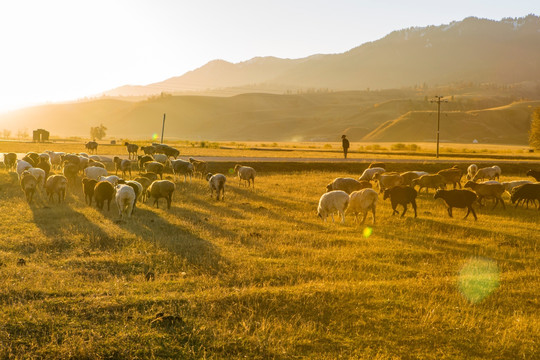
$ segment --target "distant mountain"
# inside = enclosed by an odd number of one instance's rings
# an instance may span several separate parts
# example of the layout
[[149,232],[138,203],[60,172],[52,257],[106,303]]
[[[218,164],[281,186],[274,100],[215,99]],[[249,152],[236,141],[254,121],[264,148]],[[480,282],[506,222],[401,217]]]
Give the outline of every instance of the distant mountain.
[[[170,139],[228,141],[337,141],[344,132],[353,141],[393,141],[400,142],[434,140],[437,116],[436,105],[430,102],[425,92],[413,89],[400,90],[328,92],[282,95],[255,93],[224,97],[194,96],[158,96],[142,101],[130,101],[114,99],[103,99],[62,104],[51,104],[23,109],[0,115],[0,127],[12,130],[46,128],[56,137],[80,136],[88,138],[90,127],[103,123],[107,128],[108,137],[148,140],[161,132],[163,114],[166,113],[165,138]],[[441,89],[443,93],[455,94],[443,106],[441,117],[441,141],[469,142],[477,138],[480,142],[526,144],[532,110],[540,106],[540,101],[524,101],[519,99],[539,92],[524,86],[515,86],[510,88],[487,86],[477,88]]]
[[289,89],[326,88],[337,91],[348,90],[399,88],[405,86],[445,84],[459,82],[510,84],[526,81],[540,81],[540,17],[532,15],[521,18],[508,18],[498,21],[470,17],[463,20],[440,26],[416,27],[393,32],[379,40],[364,44],[342,54],[316,55],[300,59],[281,59],[273,57],[260,57],[234,64],[221,60],[216,60],[183,75],[145,86],[125,86],[104,93],[110,96],[138,96],[162,93],[199,92],[215,89],[237,88],[231,93],[252,92],[283,92]]

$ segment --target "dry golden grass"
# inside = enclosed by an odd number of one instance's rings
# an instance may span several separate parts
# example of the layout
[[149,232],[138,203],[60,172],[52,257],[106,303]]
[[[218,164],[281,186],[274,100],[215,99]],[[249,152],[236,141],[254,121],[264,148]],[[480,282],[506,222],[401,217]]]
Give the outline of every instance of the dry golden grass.
[[[206,182],[197,179],[191,184],[178,183],[171,211],[140,204],[132,219],[119,223],[115,205],[107,212],[85,205],[80,187],[71,188],[66,204],[50,204],[48,208],[27,204],[20,189],[5,172],[0,173],[0,208],[4,220],[0,225],[0,358],[119,359],[141,358],[234,359],[344,358],[375,359],[401,358],[456,359],[470,358],[487,359],[532,358],[540,351],[537,340],[540,336],[539,295],[538,210],[479,208],[477,221],[460,219],[465,213],[455,209],[455,219],[448,218],[444,206],[423,193],[418,198],[419,218],[414,220],[410,211],[404,218],[392,217],[389,203],[379,198],[377,223],[369,235],[348,216],[345,224],[322,223],[315,213],[318,200],[331,178],[350,174],[322,172],[259,174],[255,190],[238,187],[236,179],[229,177],[224,203],[210,198]],[[153,321],[157,313],[182,317]],[[155,280],[145,280],[149,270],[155,275]],[[24,258],[27,265],[17,266],[17,259]]]

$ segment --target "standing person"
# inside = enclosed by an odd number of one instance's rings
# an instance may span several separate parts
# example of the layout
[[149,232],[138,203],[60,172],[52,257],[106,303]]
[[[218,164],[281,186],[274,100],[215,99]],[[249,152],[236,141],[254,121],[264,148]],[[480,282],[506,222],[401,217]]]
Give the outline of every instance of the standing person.
[[350,146],[349,140],[346,137],[346,135],[342,135],[342,144],[344,157],[346,160],[347,156],[347,153]]

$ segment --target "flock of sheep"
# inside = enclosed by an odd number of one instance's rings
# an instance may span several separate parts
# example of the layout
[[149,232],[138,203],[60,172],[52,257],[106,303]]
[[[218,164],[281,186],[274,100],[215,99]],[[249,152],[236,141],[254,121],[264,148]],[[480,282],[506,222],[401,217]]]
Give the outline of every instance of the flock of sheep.
[[[317,213],[325,222],[329,215],[334,222],[333,214],[337,212],[341,217],[341,223],[345,221],[345,212],[351,213],[357,222],[359,214],[363,215],[362,225],[370,211],[375,224],[378,194],[373,188],[372,182],[378,186],[379,193],[383,193],[383,200],[390,199],[393,215],[397,213],[397,205],[403,206],[402,218],[405,214],[410,203],[417,218],[417,208],[416,199],[418,192],[425,188],[427,193],[431,188],[435,190],[434,199],[442,199],[446,203],[449,216],[453,217],[452,208],[463,208],[467,209],[466,219],[471,212],[477,221],[477,216],[472,204],[477,203],[481,206],[484,199],[495,199],[494,209],[499,202],[504,209],[505,205],[502,195],[506,192],[510,194],[512,203],[518,205],[523,202],[528,208],[530,201],[534,204],[538,201],[538,210],[540,210],[540,171],[529,170],[526,175],[535,178],[536,184],[529,180],[519,180],[499,183],[501,172],[500,166],[493,166],[479,169],[474,163],[467,168],[466,181],[462,189],[461,180],[465,172],[457,166],[439,171],[436,175],[421,171],[409,171],[402,173],[386,172],[384,163],[373,163],[362,174],[358,180],[351,178],[337,178],[327,185],[327,192],[320,197]],[[453,184],[453,190],[445,190],[448,184]]]
[[[189,158],[189,161],[178,159],[179,151],[167,145],[159,144],[143,147],[144,155],[137,155],[138,145],[126,143],[129,158],[124,160],[116,156],[112,158],[84,153],[72,154],[49,151],[42,153],[29,152],[20,159],[13,153],[4,154],[4,164],[8,172],[16,171],[19,182],[28,202],[32,203],[36,194],[40,197],[44,192],[51,203],[57,198],[59,203],[64,201],[68,184],[79,184],[79,175],[82,174],[82,186],[86,203],[91,206],[93,201],[99,209],[103,209],[106,203],[109,211],[111,201],[115,200],[121,219],[130,218],[136,207],[137,202],[145,202],[149,199],[153,199],[153,205],[159,208],[159,199],[166,198],[167,208],[171,207],[172,197],[176,187],[173,181],[163,179],[163,173],[169,169],[175,177],[183,175],[186,183],[188,175],[191,183],[192,175],[206,177],[210,188],[210,197],[215,191],[217,200],[224,199],[226,175],[207,173],[207,162]],[[252,167],[236,165],[235,170],[239,179],[254,187],[256,172]],[[132,169],[136,164],[140,175],[133,178]],[[109,174],[106,164],[115,168],[115,174]],[[87,149],[94,148],[87,145]]]

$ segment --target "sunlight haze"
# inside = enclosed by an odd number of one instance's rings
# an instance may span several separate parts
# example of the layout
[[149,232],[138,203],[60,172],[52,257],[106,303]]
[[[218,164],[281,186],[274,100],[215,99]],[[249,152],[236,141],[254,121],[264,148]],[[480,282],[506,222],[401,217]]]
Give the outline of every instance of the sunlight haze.
[[0,6],[0,46],[3,55],[0,64],[0,111],[49,102],[66,101],[95,96],[105,91],[124,85],[143,85],[164,80],[198,68],[215,58],[234,62],[246,61],[256,56],[273,56],[283,58],[299,58],[320,53],[340,53],[367,42],[381,38],[393,31],[413,26],[439,25],[471,16],[500,20],[505,17],[521,17],[531,13],[540,14],[540,3],[536,1],[455,1],[450,4],[430,1],[296,1],[222,1],[218,0],[188,1],[53,1],[18,1],[2,2]]

